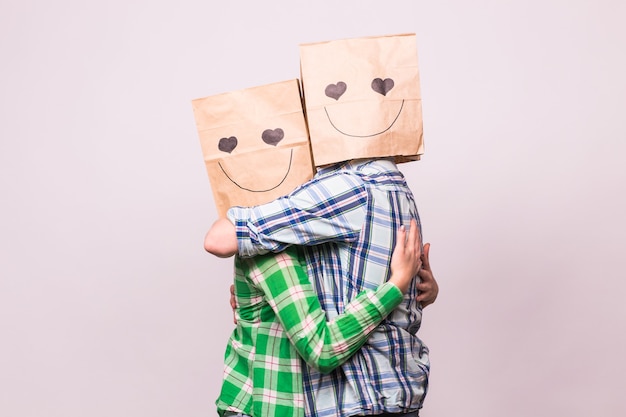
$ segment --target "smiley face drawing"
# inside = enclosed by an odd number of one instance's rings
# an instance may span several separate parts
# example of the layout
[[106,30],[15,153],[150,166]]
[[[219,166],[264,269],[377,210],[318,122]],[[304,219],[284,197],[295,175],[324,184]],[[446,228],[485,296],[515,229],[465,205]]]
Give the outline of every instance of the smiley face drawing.
[[[281,186],[284,182],[290,173],[293,159],[293,148],[286,148],[289,152],[288,164],[285,169],[285,174],[281,177],[277,177],[274,185],[259,185],[258,182],[259,177],[263,177],[262,172],[254,176],[255,181],[250,181],[257,184],[244,185],[239,181],[236,180],[234,174],[229,174],[222,162],[218,161],[218,165],[226,178],[239,188],[245,191],[257,193],[269,192]],[[280,128],[264,130],[260,136],[262,141],[268,145],[275,146],[284,138],[284,131]],[[218,149],[229,154],[238,146],[238,139],[234,136],[221,138],[218,143]],[[250,165],[245,163],[244,158],[240,158],[232,171],[241,171],[241,167],[249,167]],[[278,157],[273,159],[279,160],[286,159]],[[254,155],[255,160],[260,155]],[[271,179],[269,180],[275,182]]]
[[203,98],[192,101],[196,123],[206,167],[218,212],[223,216],[231,206],[252,206],[265,203],[287,194],[313,176],[313,166],[307,130],[303,112],[298,80],[291,80]]
[[[352,134],[338,127],[334,122],[328,110],[327,106],[323,107],[329,122],[338,132],[346,136],[359,138],[373,137],[384,133],[393,127],[401,113],[404,105],[404,100],[402,100],[398,112],[388,125],[381,130],[366,134]],[[394,87],[395,84],[392,78],[374,78],[371,83],[371,89],[375,92],[384,96]],[[347,91],[347,83],[340,81],[335,84],[330,84],[325,87],[325,95],[338,101],[341,96]]]
[[415,34],[348,39],[300,45],[300,52],[304,98],[314,160],[317,166],[351,159],[381,157],[418,158],[423,153],[421,99]]

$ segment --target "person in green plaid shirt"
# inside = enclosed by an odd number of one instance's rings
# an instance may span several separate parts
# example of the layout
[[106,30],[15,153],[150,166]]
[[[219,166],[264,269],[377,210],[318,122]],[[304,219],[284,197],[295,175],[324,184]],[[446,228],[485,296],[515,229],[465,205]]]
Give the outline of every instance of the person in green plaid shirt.
[[216,402],[219,414],[223,416],[236,415],[287,417],[304,417],[304,401],[301,362],[301,356],[308,365],[327,373],[339,366],[361,347],[370,333],[400,303],[421,266],[421,242],[417,224],[413,219],[408,233],[401,227],[391,261],[391,278],[374,290],[364,290],[347,306],[344,313],[327,322],[316,293],[307,275],[303,255],[297,246],[276,254],[272,253],[249,258],[235,257],[235,272],[234,283],[236,302],[235,314],[237,325],[230,338],[226,349],[222,390]]

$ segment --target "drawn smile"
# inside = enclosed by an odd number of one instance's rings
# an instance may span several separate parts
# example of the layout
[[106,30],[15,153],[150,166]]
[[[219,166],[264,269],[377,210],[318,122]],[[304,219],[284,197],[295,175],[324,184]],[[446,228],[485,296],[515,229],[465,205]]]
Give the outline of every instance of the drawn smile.
[[404,105],[404,101],[403,99],[400,108],[396,116],[388,126],[382,130],[376,133],[364,135],[360,135],[347,133],[337,127],[331,118],[325,106],[324,108],[325,112],[328,119],[333,128],[343,135],[351,137],[363,138],[376,136],[381,134],[389,130],[395,123],[399,117],[402,111]]
[[254,189],[245,187],[240,184],[231,177],[226,171],[222,165],[218,162],[219,167],[227,178],[234,184],[239,188],[246,191],[257,193],[267,192],[275,189],[282,185],[285,180],[289,174],[291,168],[293,156],[293,148],[290,152],[289,163],[286,172],[284,176],[277,185],[269,188],[263,189]]

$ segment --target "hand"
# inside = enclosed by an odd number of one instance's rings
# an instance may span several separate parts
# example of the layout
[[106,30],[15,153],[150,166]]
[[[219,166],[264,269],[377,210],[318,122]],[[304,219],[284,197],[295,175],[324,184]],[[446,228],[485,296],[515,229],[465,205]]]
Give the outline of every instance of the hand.
[[236,326],[237,322],[235,311],[237,306],[236,304],[236,301],[234,289],[234,285],[231,285],[230,288],[230,305],[233,312],[233,322]]
[[391,276],[389,281],[396,285],[403,293],[406,293],[413,278],[418,272],[422,264],[421,253],[421,241],[419,232],[416,221],[413,219],[410,224],[410,229],[408,233],[408,237],[404,226],[401,227],[398,233],[395,247],[392,255],[390,267],[391,269]]
[[429,262],[429,255],[430,243],[425,243],[423,250],[423,254],[421,255],[422,261],[422,267],[418,273],[418,274],[421,279],[421,283],[416,284],[419,294],[416,298],[416,301],[421,304],[422,308],[424,308],[434,302],[438,296],[439,288],[437,282],[434,277]]
[[216,256],[224,258],[232,256],[238,252],[236,232],[235,226],[226,218],[219,218],[212,226],[205,236],[204,247],[206,251]]

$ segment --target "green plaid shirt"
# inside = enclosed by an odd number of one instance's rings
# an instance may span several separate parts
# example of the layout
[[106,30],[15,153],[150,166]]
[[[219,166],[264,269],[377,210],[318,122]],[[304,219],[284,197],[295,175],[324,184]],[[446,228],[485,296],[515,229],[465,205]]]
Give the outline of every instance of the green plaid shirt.
[[226,350],[222,390],[216,402],[220,416],[226,411],[240,412],[256,417],[304,417],[304,399],[300,357],[323,372],[329,372],[346,360],[362,346],[369,334],[404,299],[401,291],[392,283],[384,283],[376,291],[364,290],[348,305],[343,314],[328,323],[296,248],[291,248],[281,253],[261,255],[251,258],[235,258],[235,291],[237,303],[236,316],[238,324],[231,336]]

